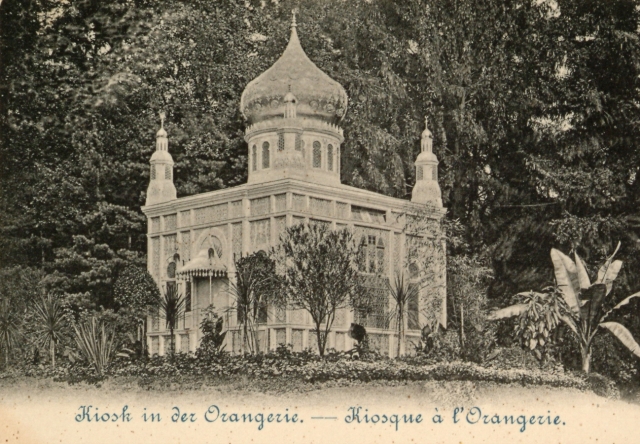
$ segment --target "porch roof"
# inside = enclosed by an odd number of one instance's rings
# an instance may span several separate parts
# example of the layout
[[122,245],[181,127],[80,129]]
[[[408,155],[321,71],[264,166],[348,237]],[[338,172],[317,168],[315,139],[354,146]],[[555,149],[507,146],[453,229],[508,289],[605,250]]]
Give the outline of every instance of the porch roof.
[[227,268],[222,262],[216,253],[213,249],[201,249],[195,257],[182,267],[180,267],[176,272],[177,279],[183,279],[188,280],[194,277],[227,277]]

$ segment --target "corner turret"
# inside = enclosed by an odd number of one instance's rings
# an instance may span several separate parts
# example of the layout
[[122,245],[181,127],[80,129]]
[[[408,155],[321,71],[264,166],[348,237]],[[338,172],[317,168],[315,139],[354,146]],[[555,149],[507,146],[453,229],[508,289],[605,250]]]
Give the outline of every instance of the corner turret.
[[156,150],[150,160],[150,182],[147,190],[146,201],[146,206],[162,203],[177,199],[176,190],[173,181],[173,167],[174,163],[172,157],[168,151],[168,142],[167,133],[164,127],[165,114],[160,112],[161,126],[156,135]]
[[418,156],[415,162],[416,170],[416,182],[412,194],[412,202],[423,204],[428,204],[436,206],[438,208],[442,208],[442,204],[441,191],[437,180],[438,178],[437,172],[438,160],[432,149],[432,134],[428,127],[427,119],[425,117],[425,129],[422,133],[421,142],[421,152]]

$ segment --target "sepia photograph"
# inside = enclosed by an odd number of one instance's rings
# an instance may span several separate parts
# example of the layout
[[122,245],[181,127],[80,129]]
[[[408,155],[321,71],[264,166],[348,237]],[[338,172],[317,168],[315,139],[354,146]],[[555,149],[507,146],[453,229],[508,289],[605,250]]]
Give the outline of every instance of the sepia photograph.
[[640,0],[0,0],[0,443],[336,443],[640,443],[636,429],[640,414],[640,31]]

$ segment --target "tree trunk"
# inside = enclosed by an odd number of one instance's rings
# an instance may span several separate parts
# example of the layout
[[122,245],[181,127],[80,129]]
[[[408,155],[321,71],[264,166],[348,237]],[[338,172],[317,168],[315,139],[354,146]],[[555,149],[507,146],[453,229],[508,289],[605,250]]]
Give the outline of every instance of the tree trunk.
[[581,347],[581,351],[582,369],[586,374],[589,374],[590,370],[590,366],[591,352],[590,345],[586,346]]
[[147,344],[146,340],[147,330],[147,317],[145,316],[143,320],[142,327],[142,337],[141,339],[142,357],[146,357],[147,355]]
[[52,366],[53,367],[55,368],[56,367],[55,354],[55,343],[53,339],[50,342],[50,355]]
[[170,354],[172,358],[175,352],[175,341],[174,328],[172,325],[170,328]]
[[320,324],[316,324],[316,333],[318,345],[318,348],[320,356],[324,356],[324,345],[325,345],[322,340],[322,335],[320,327]]
[[463,351],[465,346],[465,342],[464,323],[464,308],[462,304],[460,306],[460,332],[459,330],[460,341],[461,351]]
[[247,319],[246,314],[245,315],[243,325],[243,343],[244,353],[249,352],[247,353],[253,354],[253,341],[250,335],[250,331]]
[[405,334],[404,327],[404,307],[403,307],[399,310],[398,315],[398,334],[397,355],[395,356],[400,357],[401,355],[401,347],[404,342],[405,338],[404,339]]
[[256,352],[256,356],[260,354],[260,342],[258,339],[258,333],[256,329],[255,328],[252,334],[253,336],[253,347]]

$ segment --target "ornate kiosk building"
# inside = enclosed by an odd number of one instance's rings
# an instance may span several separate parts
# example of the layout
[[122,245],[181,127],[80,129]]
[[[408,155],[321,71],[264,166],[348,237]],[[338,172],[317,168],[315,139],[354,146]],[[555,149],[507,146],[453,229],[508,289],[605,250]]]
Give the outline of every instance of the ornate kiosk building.
[[[361,319],[346,308],[337,315],[326,347],[342,351],[354,346],[347,333],[351,322],[363,323],[369,333],[371,346],[384,354],[395,355],[397,337],[394,326],[389,326],[388,315],[393,308],[386,282],[407,266],[407,250],[413,236],[407,229],[407,221],[413,214],[437,222],[444,214],[437,178],[438,161],[432,150],[432,136],[427,128],[422,135],[421,152],[415,163],[417,180],[411,202],[340,184],[340,152],[344,136],[339,124],[347,109],[347,95],[343,87],[319,69],[305,54],[298,38],[294,17],[288,47],[273,66],[249,83],[242,95],[240,107],[248,123],[245,136],[248,147],[248,182],[244,185],[191,196],[177,198],[173,180],[173,161],[168,149],[167,134],[163,127],[157,133],[156,150],[151,159],[151,178],[143,211],[148,219],[148,269],[163,291],[169,286],[176,286],[186,299],[186,311],[176,330],[176,352],[195,352],[201,336],[199,325],[210,304],[224,319],[227,351],[242,352],[243,343],[233,309],[234,301],[228,290],[228,282],[234,279],[234,256],[268,249],[277,244],[286,227],[301,223],[323,223],[334,229],[350,228],[366,250],[367,260],[363,272],[376,301],[374,312]],[[257,329],[261,350],[288,343],[297,350],[316,346],[310,316],[303,310],[283,310],[269,306],[267,320]],[[150,353],[162,355],[169,350],[169,335],[161,316],[149,318],[148,343]],[[407,316],[407,339],[420,338],[421,316]],[[409,303],[408,311],[421,314],[420,297]],[[444,299],[444,285],[434,286]],[[441,323],[445,318],[445,304],[441,304]]]

